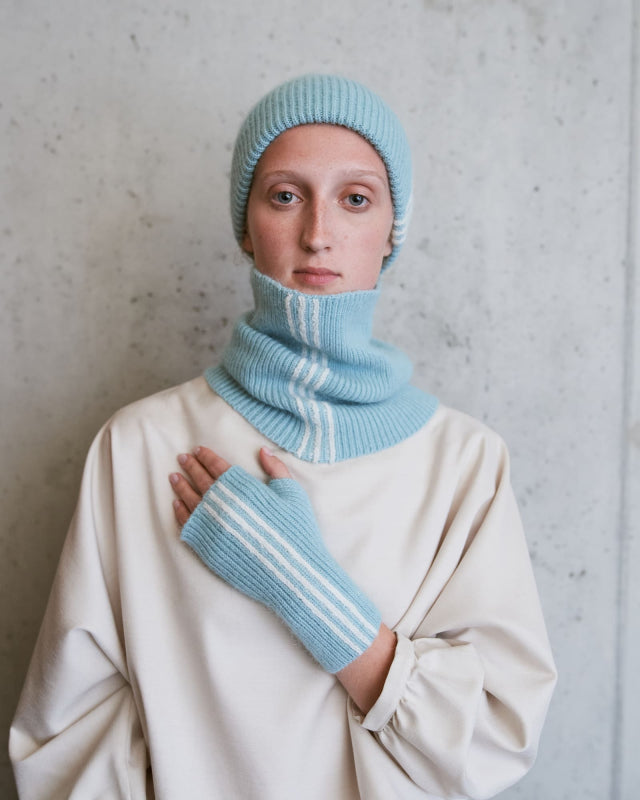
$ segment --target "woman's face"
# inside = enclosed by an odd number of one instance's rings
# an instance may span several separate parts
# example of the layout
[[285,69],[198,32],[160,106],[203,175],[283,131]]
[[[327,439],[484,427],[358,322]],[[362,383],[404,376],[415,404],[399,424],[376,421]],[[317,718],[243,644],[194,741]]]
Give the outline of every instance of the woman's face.
[[247,209],[247,230],[242,245],[244,250],[253,255],[256,269],[287,287],[311,294],[333,294],[347,291],[371,289],[376,285],[384,257],[391,252],[390,236],[393,220],[393,210],[386,168],[374,148],[358,134],[346,128],[323,124],[298,126],[282,133],[268,146],[256,166]]

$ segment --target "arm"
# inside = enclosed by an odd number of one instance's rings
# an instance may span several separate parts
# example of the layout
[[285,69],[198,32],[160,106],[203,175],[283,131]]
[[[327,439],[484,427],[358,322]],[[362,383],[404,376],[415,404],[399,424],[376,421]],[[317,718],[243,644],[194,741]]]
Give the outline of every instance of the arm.
[[92,446],[88,457],[78,507],[63,550],[45,616],[10,735],[10,753],[20,796],[34,800],[116,796],[126,798],[144,798],[147,766],[146,747],[128,679],[115,577],[116,566],[107,540],[102,550],[101,537],[113,524],[108,433]]
[[[368,649],[344,668],[337,672],[336,676],[360,710],[366,714],[380,695],[395,653],[396,635],[382,622],[376,637]],[[207,448],[203,447],[197,449],[197,457],[185,454],[180,457],[180,463],[191,479],[191,484],[177,472],[171,476],[172,485],[177,496],[174,506],[177,521],[182,527],[186,524],[190,516],[214,481],[227,471],[231,465]],[[286,466],[266,449],[262,448],[260,452],[261,465],[268,476],[273,479],[292,478]]]
[[398,636],[382,623],[377,637],[368,649],[357,659],[337,673],[337,677],[357,707],[362,713],[367,714],[380,696],[395,656]]
[[453,493],[439,548],[413,601],[395,627],[399,637],[396,655],[380,698],[365,717],[353,709],[350,724],[360,787],[365,796],[423,797],[419,789],[442,798],[489,798],[520,779],[533,763],[556,676],[519,515],[509,480],[508,458],[503,444],[488,442],[470,469],[461,474],[460,489]]
[[381,687],[386,673],[379,675],[387,654],[381,659],[387,634],[395,641],[395,636],[386,629],[382,632],[379,612],[329,554],[322,540],[307,496],[282,463],[264,448],[260,452],[261,463],[271,480],[267,486],[238,468],[234,468],[207,448],[197,448],[195,456],[183,455],[178,458],[192,483],[175,472],[170,479],[177,496],[174,507],[177,520],[183,527],[182,538],[210,569],[236,588],[274,610],[327,671],[343,676],[362,700],[372,704],[372,687]]
[[[440,547],[403,618],[394,627],[399,639],[393,648],[384,625],[367,650],[337,674],[359,709],[353,707],[349,720],[360,792],[364,797],[410,797],[488,798],[520,778],[533,763],[540,731],[556,678],[521,525],[509,481],[506,451],[492,444],[483,446],[476,464],[457,478],[458,486],[451,490]],[[176,515],[182,525],[201,498],[182,478],[174,477],[177,492]],[[199,481],[197,459],[187,458],[183,465],[195,484]],[[225,462],[217,466],[222,471],[228,466]],[[454,481],[444,477],[447,488]],[[261,455],[266,472],[271,470]]]

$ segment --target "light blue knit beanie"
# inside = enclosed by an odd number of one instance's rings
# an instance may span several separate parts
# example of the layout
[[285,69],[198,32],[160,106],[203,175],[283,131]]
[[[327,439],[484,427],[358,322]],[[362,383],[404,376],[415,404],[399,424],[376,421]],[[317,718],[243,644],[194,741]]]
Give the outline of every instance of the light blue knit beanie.
[[324,123],[343,126],[360,134],[375,148],[385,164],[388,175],[394,212],[392,239],[392,252],[384,259],[383,270],[393,261],[405,239],[411,210],[412,190],[411,155],[406,135],[396,115],[378,96],[357,82],[333,75],[306,75],[292,80],[277,87],[262,98],[250,112],[243,124],[236,140],[232,162],[230,195],[232,223],[237,241],[241,243],[245,232],[247,204],[254,171],[260,157],[271,142],[285,130],[305,124]]

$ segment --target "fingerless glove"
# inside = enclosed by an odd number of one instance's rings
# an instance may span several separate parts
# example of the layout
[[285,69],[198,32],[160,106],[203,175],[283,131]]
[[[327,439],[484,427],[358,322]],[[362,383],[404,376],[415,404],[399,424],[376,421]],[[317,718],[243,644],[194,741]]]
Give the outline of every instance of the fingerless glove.
[[273,479],[266,485],[235,465],[225,472],[210,488],[183,528],[181,537],[211,570],[237,589],[275,611],[326,671],[336,673],[366,651],[377,635],[381,621],[379,611],[358,588],[327,550],[321,537],[310,502],[303,488],[293,478]]

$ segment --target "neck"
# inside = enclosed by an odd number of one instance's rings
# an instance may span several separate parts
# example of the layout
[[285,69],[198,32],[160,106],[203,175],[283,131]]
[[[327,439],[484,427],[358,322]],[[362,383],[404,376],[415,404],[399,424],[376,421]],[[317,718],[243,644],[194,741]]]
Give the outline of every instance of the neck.
[[305,460],[324,463],[342,460],[383,449],[397,443],[418,430],[430,418],[437,404],[435,399],[410,386],[411,363],[400,351],[371,337],[373,315],[379,294],[378,290],[350,292],[333,295],[309,295],[288,289],[253,269],[252,275],[255,309],[239,320],[221,366],[207,371],[206,376],[211,386],[252,424],[278,445]]

